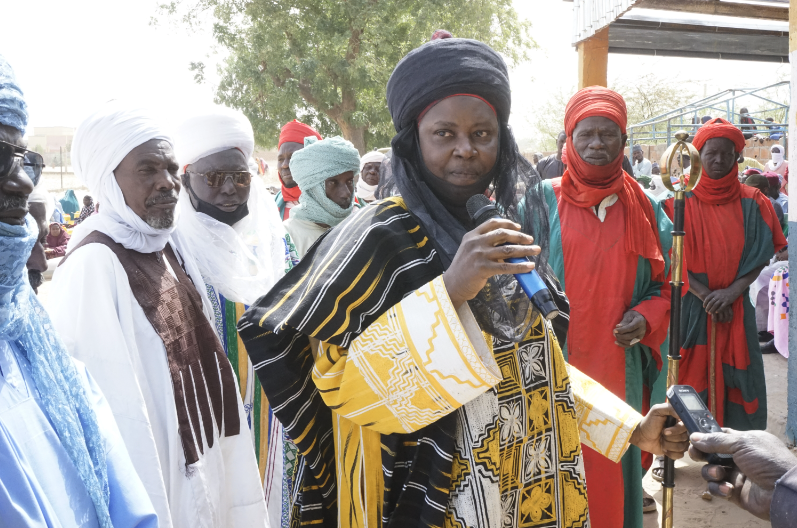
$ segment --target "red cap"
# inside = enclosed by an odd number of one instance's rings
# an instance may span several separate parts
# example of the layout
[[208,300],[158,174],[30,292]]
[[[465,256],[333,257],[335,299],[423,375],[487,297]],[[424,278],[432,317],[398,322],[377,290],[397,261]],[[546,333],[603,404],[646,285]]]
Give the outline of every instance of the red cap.
[[304,138],[313,136],[321,140],[322,138],[320,134],[310,126],[296,120],[286,123],[281,130],[278,143],[278,149],[284,142],[295,142],[304,145]]

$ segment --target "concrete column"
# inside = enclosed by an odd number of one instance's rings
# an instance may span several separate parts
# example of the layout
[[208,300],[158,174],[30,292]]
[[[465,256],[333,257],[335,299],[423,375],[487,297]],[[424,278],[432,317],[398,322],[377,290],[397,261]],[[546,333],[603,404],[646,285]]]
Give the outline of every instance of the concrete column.
[[608,36],[609,28],[606,27],[596,33],[591,37],[577,44],[578,58],[578,88],[581,89],[590,86],[597,85],[607,87],[607,81],[608,60],[609,52],[609,43]]
[[[791,67],[791,99],[792,103],[789,109],[788,161],[791,168],[797,169],[797,116],[797,87],[797,0],[790,0],[789,17],[789,55]],[[797,443],[797,317],[790,313],[789,322],[788,398],[788,414],[786,432],[787,437],[792,444]],[[789,190],[789,208],[791,213],[789,220],[789,269],[797,271],[797,178],[791,176],[788,186]],[[790,287],[789,298],[793,297]]]

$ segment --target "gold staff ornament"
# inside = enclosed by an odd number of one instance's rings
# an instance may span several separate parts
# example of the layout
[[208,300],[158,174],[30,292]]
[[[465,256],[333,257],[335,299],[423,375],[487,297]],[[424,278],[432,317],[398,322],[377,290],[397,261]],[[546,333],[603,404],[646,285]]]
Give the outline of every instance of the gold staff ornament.
[[[673,216],[671,276],[671,317],[670,321],[667,381],[667,389],[678,383],[678,373],[681,343],[681,304],[684,269],[683,265],[685,193],[693,190],[699,183],[703,171],[699,153],[692,144],[686,141],[689,135],[686,131],[680,130],[675,135],[677,142],[667,148],[660,161],[661,176],[663,185],[674,194],[673,207]],[[665,457],[662,485],[662,528],[673,528],[673,511],[674,479],[675,475],[674,460]],[[688,177],[684,172],[683,159],[687,154],[690,160],[690,168]],[[675,425],[675,418],[668,418],[667,427]],[[677,175],[673,174],[672,168],[674,163],[680,170]]]

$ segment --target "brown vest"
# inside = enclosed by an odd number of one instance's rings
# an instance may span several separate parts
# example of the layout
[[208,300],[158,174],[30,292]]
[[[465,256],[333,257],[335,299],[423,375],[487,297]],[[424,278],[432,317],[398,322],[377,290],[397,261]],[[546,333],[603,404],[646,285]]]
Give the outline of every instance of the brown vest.
[[214,445],[213,420],[218,425],[219,433],[228,436],[239,435],[240,425],[237,402],[238,397],[232,369],[221,344],[202,310],[202,300],[191,279],[185,272],[168,243],[162,253],[167,257],[178,280],[170,274],[160,253],[141,253],[127,249],[99,231],[94,231],[69,252],[59,265],[63,264],[70,255],[85,245],[95,243],[103,244],[113,251],[126,273],[134,296],[165,346],[173,388],[178,420],[178,427],[187,466],[199,460],[198,452],[204,453],[199,415],[209,447]]

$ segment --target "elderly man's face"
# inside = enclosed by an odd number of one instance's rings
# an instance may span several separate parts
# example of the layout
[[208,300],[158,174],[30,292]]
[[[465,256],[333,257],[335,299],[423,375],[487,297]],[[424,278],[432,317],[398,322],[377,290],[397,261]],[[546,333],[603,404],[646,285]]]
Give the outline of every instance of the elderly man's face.
[[644,158],[641,150],[634,150],[632,154],[633,160],[636,162],[642,162]]
[[[0,222],[12,225],[23,225],[28,211],[27,199],[33,190],[33,183],[18,163],[14,163],[8,174],[0,174]],[[15,128],[0,124],[0,140],[22,147],[26,146],[22,133]]]
[[369,162],[364,165],[361,172],[361,176],[367,185],[379,185],[380,175],[381,162]]
[[174,214],[180,188],[180,183],[177,175],[179,168],[172,146],[167,140],[153,139],[135,148],[127,154],[114,172],[118,184],[124,196],[126,204],[149,225],[157,230],[171,227],[174,222]]
[[[419,135],[421,151],[424,163],[434,176],[452,185],[466,189],[481,182],[495,165],[499,149],[499,131],[497,117],[491,108],[482,100],[468,96],[458,96],[445,99],[433,107],[424,115],[419,124]],[[484,182],[484,188],[475,192],[482,193],[490,182]]]
[[303,144],[296,142],[284,142],[280,147],[278,151],[277,166],[279,175],[285,187],[290,188],[296,187],[298,185],[293,178],[290,170],[289,163],[293,153],[304,148]]
[[243,204],[247,202],[250,194],[251,186],[241,187],[234,185],[232,178],[227,177],[220,187],[209,187],[206,179],[202,174],[214,171],[218,172],[237,171],[248,172],[247,160],[240,150],[233,148],[204,157],[188,167],[191,188],[200,200],[207,202],[225,212],[234,212]]
[[343,209],[347,209],[351,204],[354,187],[354,174],[352,170],[347,172],[325,179],[325,195]]
[[615,161],[622,151],[628,136],[622,133],[620,127],[607,117],[594,116],[585,118],[578,123],[573,131],[573,145],[582,160],[592,165],[603,166]]
[[700,151],[700,155],[703,169],[711,179],[721,179],[729,173],[737,162],[738,158],[734,144],[730,139],[719,137],[708,139]]

